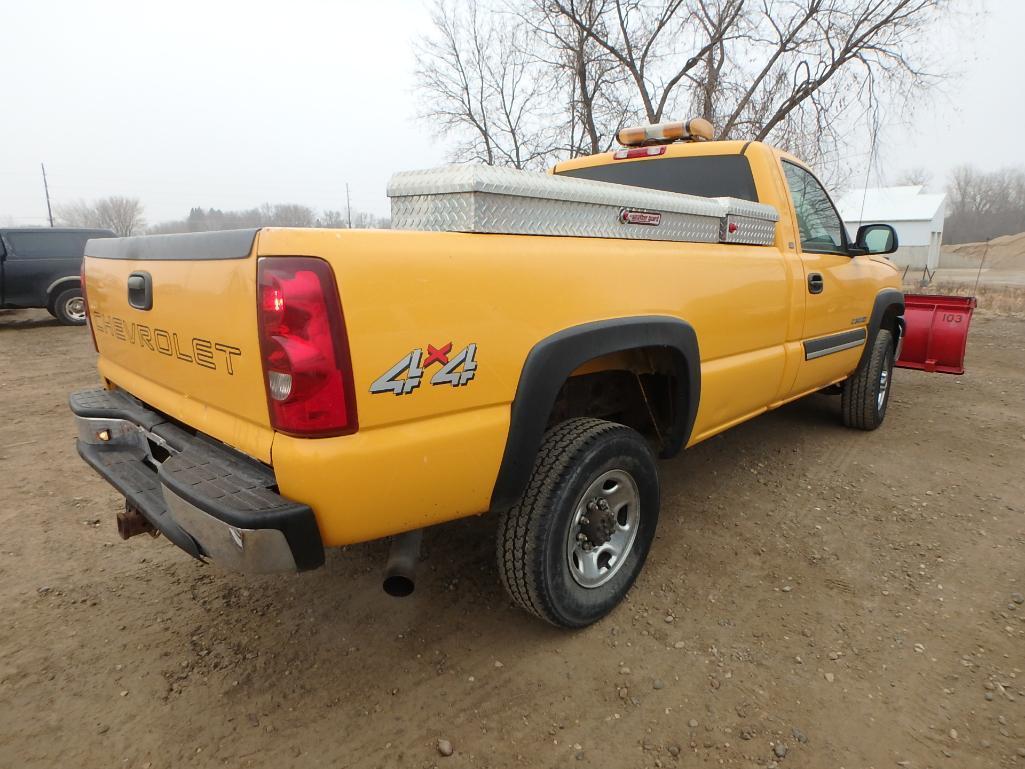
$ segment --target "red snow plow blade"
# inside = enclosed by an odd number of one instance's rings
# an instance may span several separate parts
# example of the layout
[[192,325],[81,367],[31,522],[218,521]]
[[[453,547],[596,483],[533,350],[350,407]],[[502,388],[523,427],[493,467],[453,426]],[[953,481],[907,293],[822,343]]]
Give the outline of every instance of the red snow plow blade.
[[916,294],[905,294],[905,329],[900,356],[896,363],[898,367],[939,373],[962,374],[968,331],[976,301],[975,297]]

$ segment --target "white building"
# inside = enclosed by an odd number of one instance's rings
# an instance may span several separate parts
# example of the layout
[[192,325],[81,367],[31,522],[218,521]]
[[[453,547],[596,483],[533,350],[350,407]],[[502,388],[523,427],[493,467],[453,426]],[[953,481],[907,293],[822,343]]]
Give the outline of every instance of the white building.
[[860,225],[874,223],[891,224],[897,232],[899,249],[891,257],[899,266],[920,269],[927,267],[932,270],[938,267],[945,212],[945,194],[923,193],[923,187],[919,185],[850,190],[836,204],[853,240]]

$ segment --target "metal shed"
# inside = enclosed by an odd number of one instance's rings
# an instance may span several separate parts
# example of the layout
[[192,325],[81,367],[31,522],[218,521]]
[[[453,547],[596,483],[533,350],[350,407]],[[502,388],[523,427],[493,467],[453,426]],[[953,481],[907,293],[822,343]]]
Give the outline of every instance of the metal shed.
[[941,193],[926,193],[921,185],[852,189],[838,200],[838,208],[852,238],[861,224],[886,223],[893,225],[898,235],[899,249],[891,258],[901,267],[932,270],[938,268],[942,238],[946,195]]

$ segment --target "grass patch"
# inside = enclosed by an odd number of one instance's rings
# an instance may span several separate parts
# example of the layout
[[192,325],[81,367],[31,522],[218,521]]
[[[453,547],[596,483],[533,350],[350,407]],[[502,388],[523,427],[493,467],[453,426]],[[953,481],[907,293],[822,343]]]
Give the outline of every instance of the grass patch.
[[976,295],[978,310],[1004,315],[1025,316],[1025,286],[999,285],[980,284],[976,289],[975,282],[936,282],[922,289],[915,283],[906,282],[903,288],[906,293],[925,293],[967,296]]

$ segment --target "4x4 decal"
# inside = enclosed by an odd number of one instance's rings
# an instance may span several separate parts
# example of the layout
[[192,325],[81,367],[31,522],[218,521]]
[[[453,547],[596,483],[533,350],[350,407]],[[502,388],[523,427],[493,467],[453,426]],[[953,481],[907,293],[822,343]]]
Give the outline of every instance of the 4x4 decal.
[[438,347],[428,344],[426,359],[421,348],[416,348],[406,355],[372,383],[370,389],[370,393],[392,393],[396,395],[405,395],[411,393],[420,386],[427,369],[436,363],[441,364],[441,368],[432,375],[429,382],[432,386],[448,384],[454,387],[464,386],[474,378],[477,367],[475,358],[477,346],[474,342],[469,344],[454,356],[449,357],[453,346],[452,341]]

